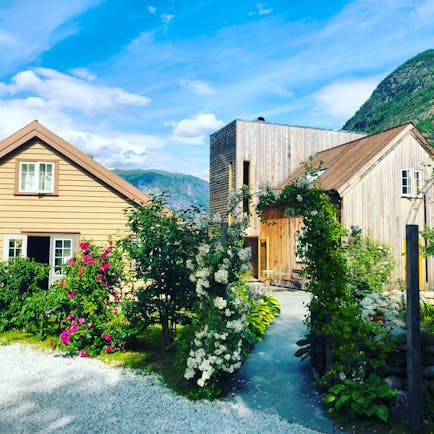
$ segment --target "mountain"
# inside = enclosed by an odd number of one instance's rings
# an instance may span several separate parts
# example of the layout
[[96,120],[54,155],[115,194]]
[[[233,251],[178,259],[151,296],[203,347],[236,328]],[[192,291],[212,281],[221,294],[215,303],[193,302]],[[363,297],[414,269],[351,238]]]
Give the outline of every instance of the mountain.
[[342,129],[360,132],[374,133],[411,120],[423,134],[434,144],[434,49],[430,49],[415,56],[400,66],[390,74],[379,84],[370,97],[360,108],[353,117],[346,122]]
[[170,191],[169,206],[175,209],[183,209],[193,205],[204,207],[205,212],[208,212],[209,204],[208,182],[194,176],[177,173],[153,170],[129,170],[115,169],[114,172],[121,177],[145,193],[160,194],[164,191]]

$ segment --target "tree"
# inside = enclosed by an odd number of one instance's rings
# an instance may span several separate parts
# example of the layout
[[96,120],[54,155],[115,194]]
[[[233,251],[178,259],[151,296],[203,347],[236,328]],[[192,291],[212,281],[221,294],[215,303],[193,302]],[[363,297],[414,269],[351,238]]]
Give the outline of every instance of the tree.
[[167,348],[172,343],[176,324],[185,323],[188,319],[188,311],[196,300],[195,285],[189,278],[191,272],[187,267],[187,260],[192,258],[197,252],[197,248],[205,234],[205,227],[200,224],[200,218],[199,209],[195,207],[176,213],[167,208],[167,192],[159,196],[152,196],[150,202],[141,206],[132,206],[125,211],[128,221],[127,226],[132,233],[123,240],[123,246],[129,254],[134,263],[136,276],[141,284],[130,303],[127,313],[130,322],[137,327],[146,327],[151,324],[161,324],[164,343]]

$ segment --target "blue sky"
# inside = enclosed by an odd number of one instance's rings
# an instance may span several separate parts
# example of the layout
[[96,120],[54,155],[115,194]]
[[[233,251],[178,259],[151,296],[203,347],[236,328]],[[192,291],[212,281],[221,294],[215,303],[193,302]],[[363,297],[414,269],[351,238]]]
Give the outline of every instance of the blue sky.
[[239,0],[160,0],[1,0],[0,12],[0,139],[4,138],[35,119],[110,168],[126,168],[159,169],[192,174],[208,179],[209,134],[236,118],[252,120],[261,115],[269,122],[335,129],[341,128],[344,123],[370,95],[378,83],[399,65],[420,52],[434,47],[434,0],[355,0],[351,1],[277,0],[257,1]]

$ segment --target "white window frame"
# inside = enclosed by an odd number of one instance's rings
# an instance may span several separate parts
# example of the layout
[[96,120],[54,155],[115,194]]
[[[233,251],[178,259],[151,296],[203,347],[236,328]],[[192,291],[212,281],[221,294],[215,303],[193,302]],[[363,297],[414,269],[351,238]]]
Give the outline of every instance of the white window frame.
[[27,236],[23,235],[19,235],[7,234],[9,235],[4,235],[3,240],[3,260],[6,261],[17,258],[15,257],[17,256],[11,257],[9,255],[9,245],[10,241],[14,241],[18,240],[22,241],[21,249],[21,253],[20,257],[24,259],[27,255]]
[[[414,198],[419,198],[423,197],[422,193],[423,177],[423,171],[419,170],[407,168],[405,169],[401,169],[401,197]],[[408,181],[404,186],[404,179]],[[405,189],[408,191],[404,192],[404,190]]]
[[[19,164],[18,193],[29,193],[50,194],[54,193],[55,173],[55,162],[38,161],[20,161]],[[35,181],[29,189],[23,188],[23,164],[30,165],[34,165],[34,173]],[[42,182],[46,182],[46,179],[42,179],[47,176],[47,171],[41,171],[41,165],[50,166],[51,166],[51,181],[48,187],[42,188],[41,187]],[[33,185],[36,183],[38,185]]]
[[70,255],[62,255],[63,263],[64,264],[70,259],[74,256],[75,248],[75,238],[70,236],[50,236],[50,276],[51,284],[55,280],[62,278],[65,274],[62,266],[59,273],[58,269],[56,272],[56,259],[60,256],[56,256],[56,241],[70,241]]

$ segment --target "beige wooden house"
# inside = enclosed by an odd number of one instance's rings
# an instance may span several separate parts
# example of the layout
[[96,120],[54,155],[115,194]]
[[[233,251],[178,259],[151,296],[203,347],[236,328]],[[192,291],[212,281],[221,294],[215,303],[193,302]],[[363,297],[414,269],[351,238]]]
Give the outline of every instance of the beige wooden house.
[[[411,122],[390,129],[316,154],[313,161],[313,168],[322,164],[319,180],[321,185],[331,194],[340,207],[342,227],[348,229],[352,226],[358,226],[370,239],[387,244],[391,247],[397,264],[393,278],[404,279],[405,224],[418,224],[421,230],[424,225],[434,226],[434,210],[433,165],[434,149]],[[297,256],[296,238],[300,227],[300,219],[284,217],[279,209],[267,209],[264,215],[273,226],[261,224],[260,236],[268,240],[270,261],[273,267],[289,276],[294,275],[294,270],[302,268],[302,263]],[[432,258],[420,258],[420,273],[421,289],[434,289],[434,262]],[[299,168],[288,178],[287,184],[303,174],[303,168]]]
[[62,266],[75,252],[81,239],[92,240],[98,243],[106,242],[108,237],[125,228],[126,219],[123,210],[129,206],[129,200],[141,205],[149,200],[147,196],[112,172],[37,122],[33,121],[0,143],[0,259],[7,260],[18,256],[34,258],[36,261],[51,264],[50,282],[62,276]]
[[281,186],[303,161],[307,160],[311,155],[364,136],[349,132],[302,127],[265,122],[262,117],[255,121],[235,120],[211,135],[210,140],[210,215],[220,213],[224,220],[232,220],[228,214],[228,199],[231,191],[238,191],[244,186],[248,187],[252,195],[252,201],[244,201],[240,211],[251,213],[246,242],[252,249],[253,255],[253,265],[255,277],[263,278],[263,270],[273,269],[272,255],[268,253],[272,246],[261,232],[260,220],[256,215],[254,211],[261,185],[268,185],[275,189]]

